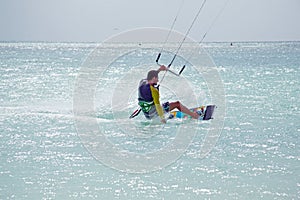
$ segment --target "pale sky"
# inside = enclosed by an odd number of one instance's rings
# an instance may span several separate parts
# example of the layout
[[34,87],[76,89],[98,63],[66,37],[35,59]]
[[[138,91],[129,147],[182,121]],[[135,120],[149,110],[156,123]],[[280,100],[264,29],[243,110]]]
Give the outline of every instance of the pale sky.
[[[100,42],[116,34],[133,29],[147,27],[160,27],[169,29],[174,20],[180,6],[184,2],[174,28],[174,30],[184,33],[186,32],[202,3],[202,0],[99,0],[0,0],[0,41],[46,41],[69,42]],[[300,0],[229,0],[224,10],[214,23],[213,22],[224,6],[227,0],[207,0],[204,8],[192,29],[189,36],[196,40],[200,40],[205,32],[212,26],[205,39],[206,42],[217,41],[225,41],[229,42],[240,41],[300,41]]]

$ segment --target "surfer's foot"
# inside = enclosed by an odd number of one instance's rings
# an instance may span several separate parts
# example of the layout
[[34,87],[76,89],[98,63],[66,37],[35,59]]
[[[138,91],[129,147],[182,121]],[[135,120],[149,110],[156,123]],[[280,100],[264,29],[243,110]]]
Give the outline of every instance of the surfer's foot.
[[196,113],[200,116],[204,116],[204,113],[200,110],[196,111]]

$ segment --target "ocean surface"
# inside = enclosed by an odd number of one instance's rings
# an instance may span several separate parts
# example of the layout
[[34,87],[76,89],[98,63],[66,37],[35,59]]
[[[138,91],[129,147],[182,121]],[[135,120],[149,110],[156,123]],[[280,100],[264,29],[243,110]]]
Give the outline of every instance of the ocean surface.
[[[98,45],[93,43],[55,43],[1,42],[0,48],[0,199],[300,199],[300,42],[263,42],[229,43],[205,43],[201,46],[211,60],[214,66],[208,66],[214,73],[213,80],[222,80],[213,86],[209,79],[213,76],[206,74],[206,66],[198,66],[187,65],[181,76],[177,77],[168,72],[164,78],[161,72],[161,102],[179,100],[189,107],[201,105],[216,104],[218,107],[213,119],[207,122],[192,120],[169,120],[164,126],[158,122],[145,120],[142,115],[130,120],[128,116],[137,108],[136,101],[137,92],[136,87],[148,70],[158,68],[155,62],[159,47],[152,44],[152,48],[143,48],[143,44],[139,44],[139,48],[124,54],[115,54],[131,44],[115,44],[100,48],[103,55],[96,57],[101,61],[112,55],[119,55],[109,65],[93,64],[93,54]],[[217,130],[207,154],[203,154],[201,148],[211,129]],[[188,61],[183,57],[176,59],[171,69],[177,72]],[[168,64],[173,53],[168,52],[161,55],[160,63]],[[221,94],[214,95],[215,88],[221,89]],[[172,150],[160,154],[166,147]],[[141,158],[146,158],[145,162],[141,163]]]

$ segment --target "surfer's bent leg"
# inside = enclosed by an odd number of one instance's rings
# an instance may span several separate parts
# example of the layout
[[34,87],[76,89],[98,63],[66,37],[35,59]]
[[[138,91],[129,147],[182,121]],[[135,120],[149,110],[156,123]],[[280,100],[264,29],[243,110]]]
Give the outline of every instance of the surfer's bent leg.
[[192,118],[197,119],[199,118],[199,115],[197,113],[190,111],[187,107],[183,105],[178,101],[174,102],[172,102],[168,105],[170,105],[170,111],[171,111],[176,108],[180,111],[191,116]]

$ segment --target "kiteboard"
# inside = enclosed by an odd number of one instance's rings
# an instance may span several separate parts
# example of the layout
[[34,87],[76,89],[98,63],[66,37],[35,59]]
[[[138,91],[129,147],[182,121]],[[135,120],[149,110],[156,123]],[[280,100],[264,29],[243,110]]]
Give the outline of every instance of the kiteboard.
[[[200,115],[199,120],[208,120],[213,119],[214,108],[215,110],[216,106],[214,105],[209,105],[205,106],[201,106],[189,109],[193,112],[195,112],[199,114]],[[191,118],[190,116],[180,111],[171,111],[169,117],[169,119],[184,119]]]

